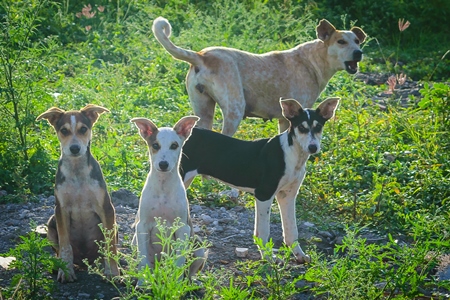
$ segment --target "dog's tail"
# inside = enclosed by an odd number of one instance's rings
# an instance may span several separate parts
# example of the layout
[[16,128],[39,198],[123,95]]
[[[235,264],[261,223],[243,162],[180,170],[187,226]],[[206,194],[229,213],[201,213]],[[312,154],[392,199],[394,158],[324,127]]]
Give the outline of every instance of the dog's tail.
[[163,47],[176,59],[182,60],[192,64],[193,65],[198,65],[202,64],[201,56],[194,51],[181,48],[172,43],[169,38],[171,34],[171,26],[167,19],[161,17],[157,17],[153,22],[152,30],[156,38]]

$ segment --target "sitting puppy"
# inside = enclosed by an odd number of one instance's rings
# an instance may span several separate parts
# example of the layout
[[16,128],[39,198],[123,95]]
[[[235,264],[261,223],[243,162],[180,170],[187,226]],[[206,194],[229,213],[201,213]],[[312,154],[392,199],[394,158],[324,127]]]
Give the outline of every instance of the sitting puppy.
[[[57,256],[67,263],[68,270],[66,274],[62,269],[58,271],[57,280],[63,283],[76,280],[73,264],[82,265],[82,259],[88,259],[90,264],[99,257],[97,242],[103,241],[105,237],[98,225],[102,224],[104,229],[111,233],[110,251],[116,253],[117,239],[115,213],[99,163],[95,160],[90,151],[90,145],[92,134],[92,128],[99,115],[109,110],[100,106],[90,104],[78,111],[67,111],[54,107],[39,115],[36,120],[46,119],[55,129],[61,148],[61,155],[56,173],[55,192],[55,199],[56,203],[55,214],[51,216],[48,222],[48,238],[57,252]],[[113,260],[105,261],[105,275],[110,277],[119,275],[117,263]]]
[[[151,169],[148,175],[142,192],[136,220],[136,229],[132,244],[137,244],[139,254],[142,258],[140,269],[146,265],[153,269],[155,265],[155,259],[159,259],[162,249],[158,236],[155,217],[166,221],[167,226],[171,226],[177,217],[185,225],[176,231],[174,238],[183,240],[194,237],[193,229],[189,211],[189,205],[182,179],[179,173],[179,164],[182,146],[190,136],[192,128],[199,118],[195,116],[188,116],[179,120],[173,128],[164,127],[158,129],[156,125],[146,118],[135,118],[131,120],[138,127],[140,135],[148,145],[151,164]],[[189,277],[202,269],[206,261],[207,253],[203,248],[194,252],[195,261],[189,266]],[[181,267],[186,261],[186,257],[181,257],[177,263]]]

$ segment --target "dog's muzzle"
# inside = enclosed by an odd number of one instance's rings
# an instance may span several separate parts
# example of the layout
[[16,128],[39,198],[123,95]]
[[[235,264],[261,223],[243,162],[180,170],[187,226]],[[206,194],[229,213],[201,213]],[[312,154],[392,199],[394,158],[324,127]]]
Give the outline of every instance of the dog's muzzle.
[[166,161],[160,161],[158,165],[159,166],[159,170],[163,172],[164,172],[168,171],[169,163]]
[[81,149],[79,145],[71,145],[69,149],[70,149],[70,152],[74,155],[78,155],[80,151],[80,149]]
[[318,149],[317,145],[313,144],[310,144],[308,147],[309,152],[312,154],[316,153],[318,150]]
[[362,59],[362,54],[364,53],[360,50],[354,50],[353,53],[353,60],[344,62],[346,71],[351,74],[355,74],[357,72],[358,68],[358,61],[359,63]]

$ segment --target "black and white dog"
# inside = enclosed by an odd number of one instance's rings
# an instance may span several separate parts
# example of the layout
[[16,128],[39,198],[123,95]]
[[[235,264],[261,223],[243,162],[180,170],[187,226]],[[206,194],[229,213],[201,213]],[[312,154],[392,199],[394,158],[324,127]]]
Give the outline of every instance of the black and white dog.
[[339,102],[339,98],[328,98],[315,109],[305,109],[294,99],[280,100],[283,116],[290,122],[290,128],[272,138],[249,141],[240,140],[208,130],[199,128],[194,128],[190,137],[184,145],[180,168],[180,172],[186,188],[190,185],[194,177],[199,174],[213,177],[231,186],[254,194],[256,199],[254,235],[262,239],[264,243],[268,242],[270,231],[270,215],[271,207],[274,197],[277,199],[282,219],[284,241],[286,245],[290,246],[295,244],[294,253],[298,262],[302,263],[310,261],[310,257],[305,254],[298,243],[298,231],[296,221],[295,207],[296,197],[306,173],[305,165],[310,155],[319,152],[322,133],[322,129],[326,121],[333,117]]

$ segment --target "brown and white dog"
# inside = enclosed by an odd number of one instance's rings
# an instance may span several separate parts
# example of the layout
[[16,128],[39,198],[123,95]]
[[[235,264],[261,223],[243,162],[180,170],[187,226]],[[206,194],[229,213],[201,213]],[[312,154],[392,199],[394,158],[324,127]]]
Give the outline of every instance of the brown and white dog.
[[[61,155],[56,173],[55,192],[56,203],[55,214],[51,216],[48,222],[48,238],[53,245],[59,257],[67,263],[68,272],[58,271],[57,280],[63,283],[76,281],[74,269],[74,264],[83,265],[83,259],[87,258],[90,264],[99,256],[97,242],[104,241],[105,237],[98,224],[111,233],[110,251],[116,253],[117,239],[115,213],[100,166],[91,154],[90,149],[93,126],[100,114],[110,111],[100,106],[90,104],[80,110],[65,111],[57,107],[53,107],[38,116],[36,120],[46,119],[55,129],[61,148]],[[108,261],[105,258],[105,275],[110,277],[119,275],[117,263],[112,259]]]
[[358,63],[362,58],[360,44],[364,42],[366,35],[360,27],[353,27],[350,31],[338,30],[325,19],[321,20],[316,28],[317,39],[299,45],[291,49],[282,51],[274,51],[262,54],[255,54],[227,47],[209,47],[197,52],[181,48],[173,44],[169,39],[171,32],[171,25],[165,18],[159,17],[154,20],[152,29],[156,38],[161,44],[174,58],[185,61],[191,64],[186,80],[186,86],[194,113],[201,118],[197,125],[211,130],[216,102],[222,110],[223,118],[222,134],[231,136],[235,133],[241,120],[246,117],[257,117],[265,119],[278,118],[280,133],[289,128],[289,122],[283,117],[278,98],[293,98],[299,101],[302,106],[308,108],[312,106],[331,78],[338,70],[345,70],[351,74],[357,73]]

